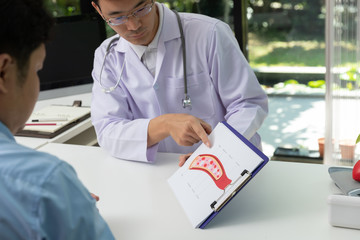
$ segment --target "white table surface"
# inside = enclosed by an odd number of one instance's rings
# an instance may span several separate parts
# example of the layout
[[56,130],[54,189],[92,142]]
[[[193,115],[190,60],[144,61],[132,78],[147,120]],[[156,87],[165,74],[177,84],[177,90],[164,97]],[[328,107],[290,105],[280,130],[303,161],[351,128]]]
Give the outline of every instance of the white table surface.
[[334,186],[327,172],[327,166],[323,165],[270,161],[258,174],[222,211],[204,230],[192,228],[186,216],[166,181],[177,168],[177,154],[160,153],[155,164],[141,163],[116,159],[109,156],[101,148],[53,143],[49,143],[39,149],[53,154],[70,163],[76,170],[79,177],[90,191],[99,195],[101,199],[97,206],[113,232],[117,239],[133,240],[144,239],[164,239],[168,240],[185,239],[202,239],[206,240],[217,239],[256,239],[317,240],[360,239],[360,230],[332,227],[328,222],[328,212],[327,197],[338,190]]

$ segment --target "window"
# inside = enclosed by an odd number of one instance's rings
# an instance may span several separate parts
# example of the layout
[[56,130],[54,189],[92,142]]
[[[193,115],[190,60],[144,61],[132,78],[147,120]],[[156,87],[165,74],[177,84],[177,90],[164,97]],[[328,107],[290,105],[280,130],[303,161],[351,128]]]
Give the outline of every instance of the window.
[[249,61],[252,67],[257,73],[259,80],[263,83],[270,86],[291,79],[295,80],[300,83],[306,84],[310,81],[317,80],[324,80],[325,68],[325,6],[323,0],[280,0],[276,1],[254,0],[249,0],[247,9],[248,25],[248,37]]
[[330,1],[327,7],[329,19],[327,29],[327,90],[326,104],[327,108],[326,127],[325,159],[326,163],[333,165],[348,165],[352,166],[358,158],[355,149],[355,141],[360,131],[360,111],[358,110],[360,105],[360,97],[359,86],[360,80],[359,76],[360,52],[360,35],[358,23],[360,19],[359,13],[360,3],[355,0],[338,0],[336,1]]
[[274,1],[258,0],[247,0],[247,6],[249,63],[254,70],[260,82],[267,91],[269,98],[269,115],[259,132],[262,138],[265,155],[272,156],[277,147],[298,148],[302,154],[307,155],[309,151],[318,149],[317,139],[323,137],[324,133],[325,117],[325,23],[325,0],[278,0]]
[[[81,0],[65,0],[61,1],[55,0],[45,0],[45,4],[47,8],[54,17],[59,17],[70,16],[79,15],[81,14],[80,1]],[[88,1],[89,3],[90,5],[90,1]]]

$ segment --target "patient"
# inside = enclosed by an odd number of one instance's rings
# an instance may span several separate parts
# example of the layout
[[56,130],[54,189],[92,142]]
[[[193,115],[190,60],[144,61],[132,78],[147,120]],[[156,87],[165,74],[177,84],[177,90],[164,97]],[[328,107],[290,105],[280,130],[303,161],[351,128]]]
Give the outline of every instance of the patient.
[[51,155],[33,150],[17,144],[13,136],[24,124],[31,114],[39,92],[39,79],[37,73],[42,67],[45,56],[45,42],[53,22],[51,18],[45,11],[41,0],[0,0],[0,27],[1,31],[0,40],[0,204],[0,239],[114,239],[110,229],[97,210],[95,200],[79,180],[73,168],[68,164]]

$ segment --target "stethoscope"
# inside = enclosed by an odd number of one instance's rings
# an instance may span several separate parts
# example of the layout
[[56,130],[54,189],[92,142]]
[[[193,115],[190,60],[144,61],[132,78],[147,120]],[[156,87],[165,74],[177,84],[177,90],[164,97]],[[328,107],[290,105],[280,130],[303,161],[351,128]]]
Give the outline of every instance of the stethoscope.
[[[187,108],[188,107],[191,111],[192,105],[191,100],[187,90],[187,80],[186,59],[186,50],[184,34],[182,25],[180,17],[177,11],[173,10],[173,11],[176,15],[179,29],[180,30],[181,38],[182,49],[183,61],[184,86],[184,99],[182,99],[182,104],[183,108]],[[116,43],[119,39],[119,37],[115,37],[117,38],[112,39],[108,45],[106,49],[106,53],[104,56],[103,62],[101,67],[99,79],[99,83],[101,87],[103,92],[108,94],[115,90],[118,86],[120,82],[123,72],[125,64],[125,58],[124,60],[121,69],[120,76],[114,86],[108,88],[104,86],[103,86],[102,82],[102,78],[101,78],[106,59],[111,50],[116,44]]]

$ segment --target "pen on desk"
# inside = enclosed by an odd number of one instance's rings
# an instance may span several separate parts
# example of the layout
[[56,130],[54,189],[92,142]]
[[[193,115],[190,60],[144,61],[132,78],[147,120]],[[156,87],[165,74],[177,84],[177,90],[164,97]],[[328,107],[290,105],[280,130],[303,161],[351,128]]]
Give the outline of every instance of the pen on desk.
[[62,121],[66,121],[69,119],[65,118],[39,118],[37,119],[33,119],[30,121],[35,122],[53,122]]
[[25,126],[52,126],[63,125],[62,123],[26,123]]

